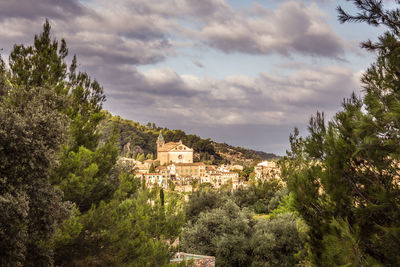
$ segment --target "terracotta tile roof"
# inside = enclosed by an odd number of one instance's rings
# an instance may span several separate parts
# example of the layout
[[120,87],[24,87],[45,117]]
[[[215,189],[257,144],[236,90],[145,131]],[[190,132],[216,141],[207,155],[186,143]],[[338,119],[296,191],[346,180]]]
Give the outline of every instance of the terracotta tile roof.
[[184,146],[186,148],[183,150],[178,150],[181,151],[188,152],[193,151],[193,149],[188,147],[180,142],[169,142],[165,144],[159,149],[157,150],[160,152],[166,152],[170,151],[180,145]]
[[156,168],[157,170],[161,170],[168,169],[168,167],[166,166],[157,166]]
[[201,162],[198,162],[194,163],[174,163],[175,166],[204,166],[205,164]]
[[161,176],[164,174],[156,173],[146,173],[143,175],[147,176],[151,176],[149,175],[156,176]]
[[169,142],[165,144],[157,151],[163,152],[167,152],[172,149],[179,145],[181,143],[177,142]]

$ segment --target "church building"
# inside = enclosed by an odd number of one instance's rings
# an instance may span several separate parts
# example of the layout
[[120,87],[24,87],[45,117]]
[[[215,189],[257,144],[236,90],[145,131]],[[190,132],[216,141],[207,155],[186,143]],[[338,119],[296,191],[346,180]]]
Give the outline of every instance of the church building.
[[161,131],[157,140],[157,160],[159,160],[161,165],[168,165],[174,163],[193,163],[193,149],[190,148],[184,145],[181,141],[177,142],[170,142],[166,143],[161,133]]

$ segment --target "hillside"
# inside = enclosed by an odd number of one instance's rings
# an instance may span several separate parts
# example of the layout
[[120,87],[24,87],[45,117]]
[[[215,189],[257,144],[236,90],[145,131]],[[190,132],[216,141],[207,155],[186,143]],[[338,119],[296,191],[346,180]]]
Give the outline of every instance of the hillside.
[[225,143],[219,143],[215,142],[210,139],[203,139],[196,135],[188,134],[181,130],[171,130],[167,128],[158,127],[154,124],[141,125],[140,123],[124,119],[119,116],[113,116],[105,110],[106,118],[100,126],[100,130],[103,135],[102,141],[106,140],[111,134],[114,128],[116,129],[118,136],[117,144],[120,150],[120,154],[124,156],[136,158],[138,154],[143,154],[148,157],[155,157],[156,151],[156,140],[161,130],[166,142],[178,142],[180,139],[186,145],[193,148],[195,152],[194,155],[195,161],[207,161],[214,164],[233,163],[239,163],[245,165],[251,165],[259,161],[277,158],[279,157],[273,154],[232,146]]
[[212,142],[213,145],[218,154],[225,159],[231,162],[236,163],[240,163],[244,165],[251,165],[253,162],[265,160],[270,160],[279,158],[280,157],[272,153],[267,153],[262,151],[258,151],[244,148],[232,146],[225,143]]

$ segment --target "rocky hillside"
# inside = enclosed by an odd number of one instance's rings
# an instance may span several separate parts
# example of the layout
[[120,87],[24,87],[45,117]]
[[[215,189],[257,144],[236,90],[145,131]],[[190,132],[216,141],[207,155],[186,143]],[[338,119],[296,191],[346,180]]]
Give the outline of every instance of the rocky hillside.
[[180,139],[186,145],[193,148],[195,152],[194,155],[196,161],[206,161],[213,164],[232,163],[239,163],[245,165],[251,165],[259,161],[278,158],[275,154],[269,153],[231,146],[225,143],[218,143],[208,139],[203,139],[196,135],[188,134],[181,130],[171,130],[167,128],[158,127],[154,124],[141,125],[140,123],[124,119],[118,116],[113,116],[108,112],[104,110],[106,117],[105,121],[100,125],[100,130],[103,134],[103,141],[110,137],[114,129],[118,135],[117,145],[119,146],[121,155],[128,157],[136,158],[138,155],[143,154],[147,157],[155,157],[156,151],[156,140],[161,130],[166,142],[178,142]]

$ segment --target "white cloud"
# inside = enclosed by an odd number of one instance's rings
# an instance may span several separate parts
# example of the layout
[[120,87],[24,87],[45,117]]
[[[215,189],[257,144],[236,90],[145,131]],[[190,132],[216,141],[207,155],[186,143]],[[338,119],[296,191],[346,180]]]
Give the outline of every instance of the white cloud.
[[34,8],[29,8],[33,4],[27,0],[19,0],[15,2],[0,2],[0,14],[4,13],[0,22],[0,28],[8,30],[0,32],[1,36],[9,39],[0,43],[3,47],[12,40],[16,42],[26,42],[26,36],[30,36],[33,24],[41,24],[44,17],[49,17],[58,36],[62,36],[69,42],[70,50],[87,60],[91,60],[95,57],[103,58],[106,63],[117,61],[123,64],[152,64],[174,55],[174,50],[184,44],[195,45],[204,44],[227,53],[236,52],[255,54],[270,54],[277,53],[288,55],[295,53],[316,56],[338,58],[344,56],[345,42],[338,37],[324,19],[325,14],[314,4],[303,4],[296,1],[287,1],[279,5],[276,10],[270,10],[256,4],[250,12],[234,9],[224,0],[168,0],[164,1],[152,0],[115,1],[93,0],[82,3],[71,0],[52,3],[50,10],[42,7],[49,5],[48,0],[37,0]]
[[[302,69],[287,75],[273,75],[266,73],[262,73],[256,78],[241,75],[228,77],[222,81],[208,78],[201,78],[191,75],[179,75],[171,69],[155,69],[142,73],[135,71],[138,82],[132,79],[132,86],[128,91],[124,88],[117,90],[111,102],[118,103],[123,100],[127,106],[136,106],[138,111],[145,109],[152,109],[152,116],[157,116],[157,120],[164,121],[173,118],[177,120],[189,121],[193,124],[226,125],[236,124],[267,124],[284,125],[305,122],[317,109],[332,114],[338,109],[343,98],[349,96],[351,92],[359,90],[359,74],[355,74],[349,69],[337,66]],[[132,111],[134,117],[142,115]],[[143,99],[141,103],[136,102],[136,98]]]
[[[206,126],[229,127],[240,125],[279,125],[304,124],[317,109],[332,113],[337,110],[342,99],[358,88],[359,73],[355,74],[349,69],[338,66],[316,68],[301,61],[290,64],[281,64],[282,73],[261,73],[257,76],[233,75],[221,80],[181,74],[170,68],[154,68],[144,72],[137,71],[137,66],[154,64],[175,56],[182,51],[195,47],[200,51],[214,49],[220,52],[263,55],[276,54],[287,56],[299,55],[321,58],[342,58],[351,45],[339,37],[325,20],[326,14],[312,1],[282,1],[275,10],[256,5],[250,10],[233,8],[224,0],[121,0],[117,1],[95,0],[80,2],[73,0],[60,1],[36,0],[34,7],[31,0],[0,1],[0,48],[4,48],[4,54],[8,53],[15,43],[31,43],[34,35],[40,32],[44,19],[49,18],[57,39],[65,38],[70,52],[77,55],[80,67],[104,85],[108,100],[105,107],[120,115],[137,120],[162,122],[166,125],[177,122],[183,122],[201,129]],[[209,62],[204,61],[200,53],[189,59],[189,64],[198,66],[197,70],[207,74]]]
[[268,54],[277,53],[288,55],[295,53],[317,56],[339,58],[344,55],[345,43],[339,36],[338,37],[324,19],[325,14],[314,4],[309,5],[305,5],[296,1],[288,1],[283,3],[275,10],[269,10],[258,4],[254,5],[252,12],[250,14],[240,13],[236,13],[230,19],[222,20],[215,20],[208,23],[201,29],[201,38],[209,45],[228,53],[234,52],[238,52],[254,54]]

